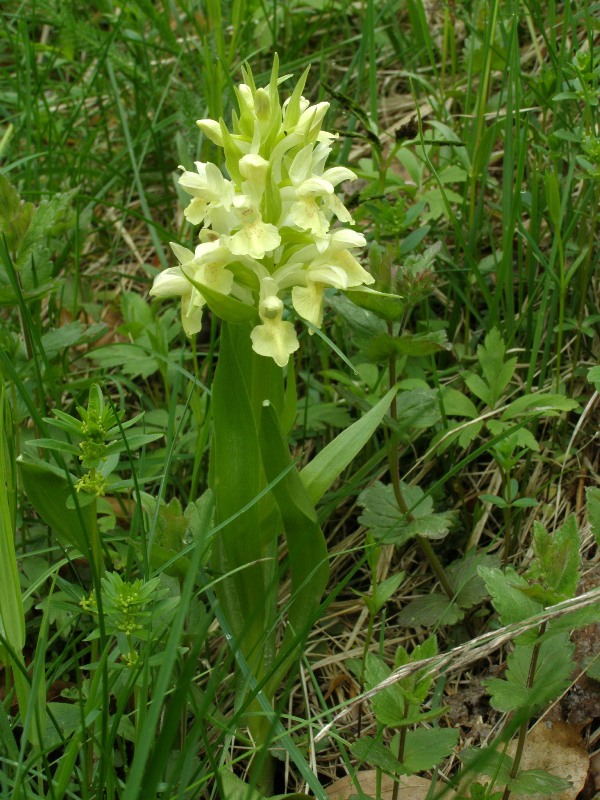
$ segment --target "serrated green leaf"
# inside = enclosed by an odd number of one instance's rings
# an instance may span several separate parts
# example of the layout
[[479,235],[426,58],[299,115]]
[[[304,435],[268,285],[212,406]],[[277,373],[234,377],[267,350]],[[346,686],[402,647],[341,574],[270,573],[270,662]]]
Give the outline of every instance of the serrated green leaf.
[[[379,691],[372,699],[373,711],[380,724],[394,727],[400,724],[407,714],[407,710],[405,698],[398,683]],[[370,689],[382,683],[391,673],[390,669],[381,659],[369,652],[365,661],[364,677],[366,687]]]
[[413,518],[410,522],[398,507],[392,486],[382,484],[378,482],[361,493],[358,502],[365,509],[358,520],[369,529],[376,539],[389,543],[393,542],[399,545],[418,535],[426,536],[430,538],[443,538],[448,532],[452,519],[450,512],[439,514],[433,513],[433,502],[431,497],[425,497],[423,491],[418,487],[412,487],[402,482],[401,486],[404,500]]
[[490,703],[496,710],[504,712],[525,708],[531,711],[539,709],[560,695],[570,684],[574,664],[572,658],[574,646],[569,640],[568,634],[560,633],[540,642],[533,684],[529,687],[532,658],[536,644],[517,644],[514,651],[507,657],[507,668],[504,679],[493,678],[486,680],[484,684],[490,693]]
[[353,755],[361,762],[365,762],[374,767],[378,768],[391,775],[399,775],[404,771],[402,763],[393,755],[390,749],[379,739],[367,736],[363,736],[350,745],[350,749]]
[[43,201],[36,207],[26,232],[19,247],[15,268],[20,271],[29,265],[32,256],[40,246],[45,247],[43,243],[59,223],[63,221],[63,217],[70,207],[78,189],[76,188],[64,193],[57,194],[48,200]]
[[600,391],[600,366],[597,366],[590,369],[587,375],[587,378],[589,382],[594,384],[596,391]]
[[586,492],[588,519],[591,531],[598,546],[600,546],[600,488],[594,487],[590,487],[586,489]]
[[404,751],[402,763],[405,774],[412,774],[433,768],[450,755],[458,742],[459,734],[458,730],[447,728],[419,728],[415,730],[407,730]]
[[488,405],[492,406],[497,402],[506,386],[510,381],[516,368],[517,358],[512,358],[505,362],[504,359],[506,348],[498,328],[494,328],[487,334],[483,345],[478,345],[477,354],[483,375],[489,387],[489,396]]
[[461,609],[468,609],[475,605],[488,596],[485,584],[478,572],[479,566],[486,566],[490,568],[496,567],[499,562],[498,556],[471,551],[462,558],[450,564],[447,570],[447,577],[456,594],[456,600]]
[[550,535],[538,521],[534,522],[534,532],[533,547],[535,559],[526,577],[530,581],[540,583],[542,587],[551,591],[546,601],[548,605],[552,605],[574,596],[580,576],[581,558],[579,550],[580,544],[580,537],[576,519],[574,515],[570,515],[561,527]]
[[579,404],[574,400],[558,394],[554,394],[536,393],[522,396],[511,402],[502,414],[501,419],[505,421],[513,419],[523,415],[538,415],[548,417],[553,417],[563,412],[569,411],[578,408]]
[[9,252],[13,257],[18,251],[22,241],[30,225],[35,206],[31,203],[23,203],[17,191],[10,183],[4,174],[0,174],[0,233],[5,235]]
[[493,406],[492,396],[488,384],[477,374],[470,372],[465,372],[462,376],[465,383],[472,393],[489,406]]
[[545,770],[539,769],[523,770],[513,779],[508,782],[511,792],[528,795],[550,795],[567,790],[573,786],[571,781],[553,775]]
[[499,569],[480,566],[477,571],[483,579],[490,595],[495,609],[498,613],[501,624],[506,625],[527,619],[540,613],[543,609],[542,605],[526,597],[519,589],[528,587],[528,582],[511,568],[507,568],[504,573]]

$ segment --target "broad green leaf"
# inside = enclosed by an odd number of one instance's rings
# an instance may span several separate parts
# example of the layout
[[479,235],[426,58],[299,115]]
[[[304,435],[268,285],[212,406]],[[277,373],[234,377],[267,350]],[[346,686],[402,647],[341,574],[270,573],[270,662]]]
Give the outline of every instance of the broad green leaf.
[[537,394],[525,395],[510,403],[500,418],[504,421],[514,419],[523,415],[538,415],[548,417],[553,417],[563,412],[579,408],[579,404],[574,400],[557,394],[553,394],[535,393]]
[[470,419],[476,418],[478,414],[477,409],[471,399],[461,392],[450,387],[444,387],[440,392],[440,397],[444,410],[445,416],[455,416],[466,417]]
[[381,740],[368,736],[363,736],[350,745],[350,749],[352,753],[359,761],[380,769],[389,774],[394,775],[400,775],[403,771],[403,765],[392,753],[389,747],[384,744]]
[[451,349],[445,331],[434,331],[420,334],[404,334],[399,337],[392,336],[387,333],[383,333],[371,339],[364,348],[364,353],[369,360],[380,361],[392,357],[407,356],[418,357],[430,355],[441,350]]
[[508,784],[512,792],[527,795],[550,795],[570,789],[573,785],[571,781],[561,778],[541,769],[532,769],[528,770],[520,771],[514,779],[510,780]]
[[459,730],[446,728],[419,728],[415,730],[407,730],[406,735],[404,754],[402,760],[404,774],[412,774],[430,769],[439,764],[445,758],[451,754],[458,742]]
[[393,428],[402,439],[413,436],[415,431],[427,429],[435,425],[441,418],[439,403],[436,390],[431,389],[416,388],[405,391],[401,391],[398,395],[396,405],[397,411],[397,420]]
[[402,297],[398,295],[380,292],[366,287],[346,290],[345,294],[355,305],[368,310],[374,313],[381,318],[390,321],[395,321],[401,318],[405,308],[405,303]]
[[237,352],[229,325],[223,324],[221,332],[219,357],[212,390],[212,409],[214,426],[211,467],[217,524],[233,519],[214,538],[212,561],[218,575],[225,576],[216,586],[217,595],[238,642],[246,655],[253,651],[251,665],[261,656],[258,651],[264,632],[271,625],[269,596],[273,594],[272,576],[273,562],[261,563],[264,558],[273,559],[276,541],[267,542],[261,534],[259,508],[254,501],[260,490],[261,463],[257,429],[248,390],[238,359],[244,357],[244,351]]
[[510,424],[497,420],[489,420],[488,424],[488,428],[494,437],[505,433],[503,438],[493,447],[494,452],[500,456],[500,458],[511,459],[516,450],[522,448],[528,449],[534,452],[538,452],[540,448],[538,443],[532,433],[523,427],[511,432]]
[[339,294],[331,298],[330,303],[334,309],[348,324],[354,332],[361,340],[368,340],[386,331],[386,323],[370,311],[360,308],[354,304],[343,295]]
[[219,780],[222,786],[224,800],[267,800],[258,790],[253,788],[239,777],[229,770],[225,768],[219,772]]
[[549,215],[554,227],[556,228],[560,227],[561,217],[560,211],[561,207],[560,190],[557,176],[555,172],[551,170],[545,170],[544,175],[545,194]]
[[495,609],[498,613],[501,624],[505,625],[524,620],[541,613],[543,606],[539,603],[525,596],[520,589],[528,587],[528,582],[511,568],[507,568],[504,573],[499,569],[480,566],[478,570],[479,575],[483,578]]
[[406,574],[402,571],[385,579],[374,587],[374,592],[372,597],[364,597],[368,608],[370,600],[372,606],[371,610],[373,614],[377,614],[381,609],[396,592],[404,580]]
[[370,439],[383,419],[397,390],[393,388],[367,413],[339,435],[322,450],[300,471],[300,476],[312,503],[316,504],[319,500]]
[[120,453],[128,450],[135,450],[163,437],[164,433],[144,434],[138,434],[134,433],[130,435],[126,435],[126,441],[122,438],[107,446],[106,453],[107,456],[115,453]]
[[[291,579],[291,597],[288,607],[288,623],[282,646],[283,651],[299,635],[303,638],[317,617],[322,595],[325,589],[329,574],[327,544],[318,523],[314,506],[296,469],[289,469],[292,459],[287,445],[282,436],[276,412],[272,405],[263,405],[261,417],[260,443],[265,474],[268,481],[273,482],[287,470],[285,476],[275,484],[272,490],[283,524],[287,544]],[[277,669],[277,680],[282,678],[283,666]],[[296,654],[295,651],[287,657],[287,667]]]
[[451,625],[455,624],[464,618],[464,613],[456,602],[451,604],[447,596],[436,592],[432,592],[427,595],[423,595],[409,602],[400,612],[397,618],[398,624],[409,627],[432,627],[438,625]]
[[71,487],[64,472],[34,457],[21,455],[17,461],[22,482],[28,498],[43,521],[63,540],[77,547],[81,553],[87,554],[89,547],[87,532],[95,523],[96,512],[93,505],[81,506],[69,510],[67,503],[68,497],[77,496],[72,487],[77,479],[72,477]]
[[146,378],[158,371],[159,367],[157,359],[149,355],[144,348],[136,344],[124,343],[116,343],[94,349],[90,355],[102,368],[109,369],[117,366],[128,375]]

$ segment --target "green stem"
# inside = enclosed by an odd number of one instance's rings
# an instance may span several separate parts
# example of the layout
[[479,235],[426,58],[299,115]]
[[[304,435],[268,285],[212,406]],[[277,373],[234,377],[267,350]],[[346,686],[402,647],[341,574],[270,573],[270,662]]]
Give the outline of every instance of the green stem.
[[[513,762],[510,772],[510,778],[513,779],[517,777],[525,746],[528,730],[528,718],[520,726],[519,731],[517,745]],[[530,689],[534,683],[536,669],[542,642],[541,640],[547,626],[545,621],[540,627],[538,640],[534,646],[529,667],[526,684],[526,688]],[[511,791],[508,784],[504,790],[501,800],[506,800],[510,797]],[[510,724],[510,719],[506,724]]]
[[504,470],[500,467],[502,472],[504,484],[504,500],[508,503],[503,509],[503,515],[505,526],[503,554],[502,560],[504,568],[506,567],[512,551],[512,505],[511,480],[510,469]]
[[[407,730],[407,726],[403,725],[400,729],[398,751],[397,757],[399,762],[403,761],[405,749]],[[400,784],[398,778],[394,782],[391,800],[398,800],[398,797]],[[409,703],[405,698],[404,703],[404,717],[408,717],[409,707]]]
[[[389,443],[388,458],[393,490],[398,507],[410,523],[415,519],[409,510],[403,495],[398,466],[398,437],[392,432]],[[430,542],[425,537],[417,536],[417,542],[450,601],[454,600],[455,593],[446,575],[445,571]],[[388,362],[389,385],[391,389],[396,384],[396,368],[395,357],[391,356]],[[393,421],[398,422],[396,395],[394,395],[390,408],[390,415]],[[388,322],[388,332],[392,335],[392,324]]]

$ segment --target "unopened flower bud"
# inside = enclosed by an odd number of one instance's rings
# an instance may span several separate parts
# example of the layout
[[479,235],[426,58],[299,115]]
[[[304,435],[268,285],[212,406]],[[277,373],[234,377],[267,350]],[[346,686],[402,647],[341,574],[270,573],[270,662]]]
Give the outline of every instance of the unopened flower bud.
[[263,87],[256,89],[255,100],[255,111],[257,119],[262,122],[269,120],[271,108],[269,94]]
[[196,124],[208,139],[218,146],[223,147],[223,137],[220,125],[217,121],[210,119],[202,119],[196,121]]

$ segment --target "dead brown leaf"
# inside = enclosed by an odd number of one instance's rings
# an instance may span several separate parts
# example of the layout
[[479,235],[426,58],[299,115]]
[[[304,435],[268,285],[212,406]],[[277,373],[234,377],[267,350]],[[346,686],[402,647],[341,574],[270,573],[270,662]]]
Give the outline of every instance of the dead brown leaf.
[[[363,793],[378,800],[391,800],[395,781],[384,774],[381,780],[381,793],[377,795],[377,769],[359,771],[355,777],[347,776],[336,781],[327,788],[327,794],[330,800],[347,800],[350,796],[358,794],[357,781]],[[431,780],[415,776],[401,778],[401,785],[397,796],[398,800],[425,800],[431,787]],[[455,797],[455,792],[448,792],[445,797],[450,798]]]
[[[553,800],[575,800],[585,783],[589,767],[589,756],[578,726],[562,722],[541,721],[528,735],[524,753],[520,768],[524,770],[533,769],[544,769],[553,775],[572,781],[572,787],[558,794],[552,795]],[[517,742],[512,742],[507,751],[509,755],[514,756]],[[526,800],[524,795],[511,794],[511,800]]]

